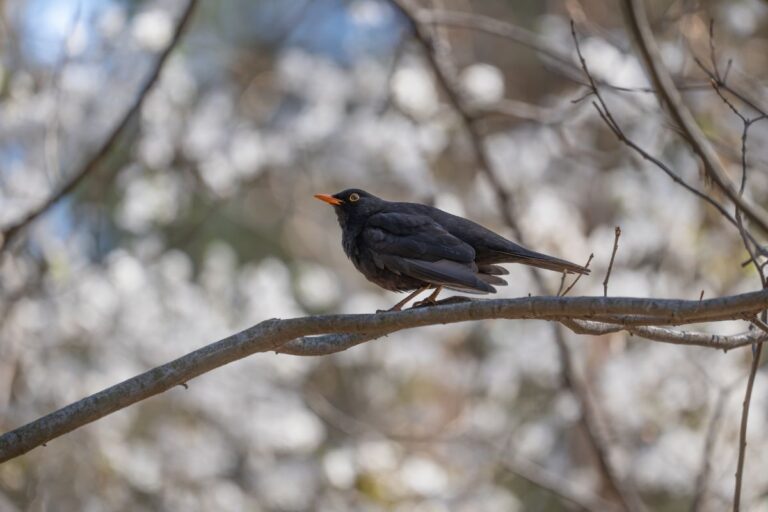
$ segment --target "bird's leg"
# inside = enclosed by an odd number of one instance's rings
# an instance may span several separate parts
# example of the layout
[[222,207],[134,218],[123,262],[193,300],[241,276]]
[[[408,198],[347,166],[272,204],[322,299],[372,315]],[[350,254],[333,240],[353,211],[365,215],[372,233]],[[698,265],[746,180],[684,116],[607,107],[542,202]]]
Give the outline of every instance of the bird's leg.
[[436,299],[443,287],[441,286],[435,286],[434,292],[427,297],[423,300],[416,302],[413,307],[421,307],[431,305],[433,305],[437,303]]
[[395,305],[387,311],[400,311],[405,304],[417,295],[428,289],[430,285],[425,285],[417,289]]

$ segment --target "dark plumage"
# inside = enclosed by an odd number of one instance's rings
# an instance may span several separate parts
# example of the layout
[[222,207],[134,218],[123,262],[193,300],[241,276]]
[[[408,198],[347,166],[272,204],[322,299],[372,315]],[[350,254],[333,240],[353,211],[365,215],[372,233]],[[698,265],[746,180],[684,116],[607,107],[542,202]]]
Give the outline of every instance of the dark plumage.
[[509,272],[498,263],[521,263],[544,269],[570,273],[589,274],[589,269],[568,261],[532,251],[512,242],[474,222],[423,204],[386,201],[359,189],[348,189],[331,196],[320,194],[314,196],[333,205],[342,231],[342,243],[345,252],[358,270],[370,281],[386,289],[396,291],[418,290],[392,309],[398,309],[417,293],[428,288],[436,288],[428,300],[432,303],[442,287],[473,293],[496,293],[495,287],[508,284],[501,277]]

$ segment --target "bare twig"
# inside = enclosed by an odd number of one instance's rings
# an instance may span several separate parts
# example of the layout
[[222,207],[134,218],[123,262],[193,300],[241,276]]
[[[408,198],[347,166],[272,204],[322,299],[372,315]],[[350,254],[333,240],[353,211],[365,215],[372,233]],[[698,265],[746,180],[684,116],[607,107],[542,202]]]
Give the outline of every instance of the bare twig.
[[710,59],[712,66],[713,71],[716,78],[718,82],[723,82],[723,79],[720,74],[717,63],[716,54],[714,32],[714,19],[710,19],[709,28],[709,39]]
[[[547,63],[553,64],[554,70],[560,73],[564,78],[581,85],[585,85],[578,72],[578,66],[572,61],[569,49],[555,47],[545,38],[522,27],[514,25],[506,21],[473,13],[448,10],[436,10],[420,9],[415,17],[421,23],[428,25],[437,25],[471,30],[502,38],[508,41],[530,49],[542,55]],[[599,85],[614,91],[632,93],[652,94],[656,91],[651,87],[625,87],[616,85],[598,78]],[[677,83],[678,88],[682,90],[699,90],[708,88],[707,83]]]
[[716,153],[696,122],[688,108],[683,102],[680,94],[663,62],[657,45],[649,25],[643,2],[639,0],[624,0],[627,25],[637,44],[643,62],[659,97],[674,121],[682,130],[686,140],[694,152],[701,160],[707,174],[739,209],[751,220],[764,231],[768,233],[768,214],[762,209],[744,200],[728,177]]
[[146,97],[156,82],[168,57],[179,41],[192,16],[197,0],[189,0],[181,15],[172,38],[164,50],[160,53],[154,66],[130,107],[93,156],[77,171],[73,174],[54,192],[41,204],[14,223],[4,228],[0,233],[0,252],[7,248],[16,237],[32,223],[45,213],[63,198],[74,190],[91,174],[98,169],[111,150],[139,111]]
[[[652,163],[664,172],[676,183],[703,201],[715,208],[719,214],[741,232],[737,219],[732,215],[719,203],[710,196],[690,185],[666,164],[651,154],[627,136],[611,113],[581,52],[581,47],[572,21],[571,31],[578,57],[583,71],[587,78],[590,90],[587,96],[593,93],[597,101],[593,102],[593,106],[605,123],[617,138],[621,142],[637,153],[644,159]],[[759,248],[759,244],[747,230],[746,235],[755,246]]]
[[[51,116],[51,120],[46,125],[44,138],[45,170],[49,185],[53,186],[53,176],[61,178],[61,167],[59,162],[60,148],[59,132],[60,124],[60,105],[62,96],[61,77],[63,71],[71,59],[71,55],[68,49],[68,44],[62,44],[60,53],[56,58],[56,64],[51,74],[50,85],[54,90],[54,102],[57,106]],[[65,41],[69,41],[81,21],[82,13],[82,5],[78,3],[75,14],[71,18]]]
[[[733,510],[738,511],[740,506],[744,467],[746,456],[746,439],[752,392],[762,353],[762,344],[752,344],[753,357],[743,404],[739,435],[738,456],[734,487]],[[749,119],[745,116],[725,98],[717,84],[713,84],[716,93],[741,121],[743,126],[741,140],[741,163],[742,171],[739,195],[742,196],[746,187],[748,176],[747,151],[747,143],[749,130],[753,123],[764,119],[766,115],[762,114],[755,118]],[[768,286],[764,271],[764,266],[759,263],[755,251],[760,249],[756,243],[752,246],[742,218],[742,211],[737,203],[735,215],[744,246],[748,253],[764,289]],[[764,332],[768,332],[768,325],[766,325],[766,312],[764,311],[761,318],[755,317],[751,323]]]
[[714,71],[709,69],[699,58],[694,55],[693,57],[694,61],[698,66],[707,76],[711,82],[715,82],[718,88],[726,91],[737,99],[743,104],[760,115],[764,116],[768,115],[768,110],[759,104],[756,100],[752,98],[746,93],[737,89],[727,82],[727,77],[731,68],[732,60],[729,59],[726,70],[723,74],[722,79],[719,79]]
[[405,51],[407,39],[402,37],[398,42],[391,57],[387,72],[386,84],[386,93],[383,101],[381,105],[378,109],[378,114],[382,115],[386,113],[394,103],[393,100],[393,88],[392,83],[402,59]]
[[[559,294],[558,295],[564,296],[568,294],[573,288],[584,274],[578,274],[575,278],[573,282],[564,290],[562,294],[557,293]],[[584,266],[585,268],[589,268],[589,266],[595,254],[591,253],[585,265]]]
[[[539,53],[554,63],[563,74],[572,80],[581,83],[581,78],[576,67],[566,51],[553,47],[546,39],[531,31],[490,17],[469,13],[454,11],[418,9],[408,8],[409,12],[406,16],[421,26],[428,25],[436,25],[477,30],[509,40]],[[397,7],[402,9],[402,5]]]
[[691,504],[690,512],[698,512],[701,508],[705,500],[711,469],[711,460],[714,450],[717,434],[720,426],[725,405],[733,390],[733,386],[729,386],[719,391],[717,400],[707,430],[702,456],[702,463],[701,469],[696,479],[694,494],[694,498]]
[[695,346],[705,345],[712,348],[718,348],[725,351],[750,345],[756,343],[761,343],[768,340],[768,334],[756,332],[752,330],[739,334],[725,336],[709,333],[689,331],[681,331],[659,326],[628,326],[588,320],[572,320],[560,322],[577,334],[603,335],[623,331],[649,340],[680,345]]
[[497,318],[516,319],[531,318],[557,321],[589,318],[602,315],[642,315],[655,317],[660,320],[671,319],[680,324],[705,322],[709,317],[721,318],[725,315],[740,318],[768,307],[768,291],[762,291],[701,301],[656,299],[587,297],[533,297],[476,301],[379,314],[314,316],[282,320],[274,319],[268,320],[99,392],[0,436],[0,463],[13,458],[77,428],[140,401],[165,391],[221,366],[255,353],[277,350],[305,355],[313,355],[313,336],[334,333],[353,335],[376,333],[380,335],[398,330],[429,325]]
[[612,251],[609,264],[607,270],[606,275],[603,282],[604,297],[607,297],[608,293],[608,285],[610,278],[618,246],[619,239],[621,235],[621,229],[618,225],[615,228],[615,237]]
[[747,442],[746,439],[751,400],[755,379],[760,363],[762,348],[762,344],[758,344],[754,350],[744,398],[742,405],[742,413],[739,432],[739,438],[737,468],[735,476],[735,482],[733,504],[733,511],[738,512],[740,509],[742,484]]
[[605,500],[599,496],[577,486],[574,482],[554,474],[537,464],[509,454],[502,454],[499,461],[500,465],[510,472],[526,480],[532,484],[554,494],[569,504],[573,505],[579,510],[599,512],[608,512],[617,510],[614,504]]
[[511,208],[512,200],[510,194],[506,192],[501,182],[490,163],[490,157],[475,124],[477,120],[474,113],[466,107],[459,88],[455,81],[456,77],[451,74],[452,66],[442,64],[434,50],[434,45],[431,35],[416,15],[408,0],[390,0],[392,5],[404,15],[411,25],[415,39],[421,46],[439,84],[445,93],[450,104],[460,117],[471,143],[471,147],[480,170],[490,182],[499,200],[502,218],[507,226],[514,230],[515,237],[520,238],[520,231],[513,217]]
[[710,83],[711,86],[715,92],[721,99],[730,109],[731,111],[745,123],[749,122],[746,117],[722,94],[721,88],[716,80],[711,80]]
[[601,474],[610,494],[617,502],[621,509],[628,511],[639,511],[645,509],[632,488],[628,486],[624,480],[619,477],[612,463],[603,419],[597,405],[586,386],[577,377],[571,352],[565,342],[564,335],[555,336],[555,340],[558,346],[561,363],[561,376],[567,388],[569,388],[578,402],[581,410],[580,421],[581,426],[589,441],[592,451],[595,456],[596,465]]
[[[757,370],[761,361],[762,344],[752,344],[753,357],[742,407],[742,412],[739,433],[738,456],[734,487],[733,510],[738,511],[740,507],[744,468],[746,456],[746,439],[751,398]],[[725,104],[742,122],[741,147],[741,180],[738,192],[739,197],[743,197],[748,178],[747,145],[749,129],[754,123],[766,118],[766,114],[762,113],[754,118],[749,118],[740,112],[738,108],[728,100],[721,90],[721,85],[725,87],[725,79],[720,77],[715,58],[715,45],[713,31],[713,23],[710,23],[710,48],[713,71],[710,76],[714,75],[711,84],[715,92]],[[735,217],[744,246],[750,257],[749,261],[753,264],[764,289],[768,286],[764,271],[764,265],[760,264],[757,259],[756,251],[762,249],[750,236],[743,223],[741,204],[735,203]],[[767,316],[765,310],[760,318],[756,317],[751,320],[752,324],[768,334]],[[706,72],[706,68],[701,62],[697,60],[698,65]]]
[[[737,205],[735,209],[735,217],[739,231],[743,244],[749,255],[749,260],[754,266],[761,282],[761,286],[765,287],[767,283],[764,268],[764,264],[760,264],[758,260],[757,253],[766,254],[763,249],[751,235],[744,225],[741,209]],[[743,195],[748,178],[747,149],[748,132],[753,123],[767,118],[762,115],[755,118],[748,119],[729,103],[725,97],[720,92],[719,87],[714,86],[715,90],[723,100],[742,121],[743,125],[741,140],[741,162],[742,172],[739,190],[739,194]]]
[[555,125],[573,117],[574,113],[581,107],[577,105],[570,105],[555,107],[544,107],[518,100],[506,99],[502,99],[491,105],[470,105],[470,108],[479,116],[491,117],[495,115],[525,121],[533,121],[540,125]]

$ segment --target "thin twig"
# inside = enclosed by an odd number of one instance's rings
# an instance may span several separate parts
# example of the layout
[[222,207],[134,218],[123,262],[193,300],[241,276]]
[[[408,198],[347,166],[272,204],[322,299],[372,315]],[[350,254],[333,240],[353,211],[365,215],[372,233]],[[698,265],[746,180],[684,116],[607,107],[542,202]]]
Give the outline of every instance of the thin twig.
[[[557,294],[563,296],[564,296],[568,294],[573,288],[584,274],[578,274],[575,278],[573,282],[568,286],[562,294]],[[594,253],[591,253],[585,265],[584,266],[585,269],[588,269],[591,262],[594,256]]]
[[[742,122],[741,147],[741,179],[738,191],[739,197],[743,197],[748,178],[747,147],[748,133],[752,124],[768,117],[764,112],[754,118],[750,119],[740,112],[738,108],[729,101],[721,91],[721,87],[725,87],[725,79],[720,77],[715,58],[715,48],[713,23],[710,23],[710,48],[713,70],[711,74],[697,58],[696,61],[700,68],[710,75],[712,88],[724,103]],[[751,398],[756,375],[760,362],[762,350],[762,344],[752,344],[753,357],[742,407],[742,412],[739,433],[738,456],[734,487],[733,508],[734,512],[738,512],[740,508],[744,468],[746,456],[746,439]],[[767,285],[763,264],[758,263],[756,250],[761,250],[760,246],[750,236],[744,225],[742,217],[742,205],[735,201],[735,217],[744,246],[750,256],[749,260],[754,266],[764,290]],[[768,333],[767,314],[763,310],[762,319],[757,317],[751,319],[751,323],[765,333]]]
[[742,485],[747,443],[746,439],[751,400],[756,376],[760,363],[763,344],[757,344],[753,351],[753,355],[744,399],[742,403],[742,413],[739,432],[739,438],[737,468],[735,476],[735,482],[733,504],[733,512],[739,512],[740,508]]
[[[751,234],[744,228],[741,216],[742,211],[747,212],[756,223],[765,229],[765,224],[755,217],[763,211],[748,211],[749,205],[742,200],[747,175],[746,156],[746,139],[749,122],[720,92],[717,86],[722,80],[716,70],[711,77],[715,85],[715,90],[732,111],[738,115],[744,123],[742,138],[742,182],[737,192],[727,178],[718,180],[724,175],[718,161],[695,123],[689,118],[690,114],[681,102],[679,95],[659,59],[657,50],[645,18],[641,2],[633,0],[625,0],[628,7],[628,19],[639,43],[656,88],[661,94],[677,123],[684,128],[685,137],[704,162],[708,174],[714,179],[734,202],[736,209],[735,216],[731,216],[722,206],[711,198],[688,185],[665,165],[651,156],[641,148],[627,139],[608,109],[589,71],[581,53],[572,23],[572,32],[582,67],[590,82],[592,90],[597,98],[594,106],[604,121],[619,139],[666,172],[674,180],[699,197],[711,204],[730,222],[736,225],[753,262],[761,277],[761,286],[766,286],[762,268],[758,263],[752,247],[763,253],[762,249]],[[739,510],[739,504],[746,444],[746,430],[748,419],[749,407],[755,375],[763,344],[753,345],[754,355],[743,408],[740,432],[739,459],[737,466],[734,510]],[[704,69],[703,64],[698,64]]]
[[[752,392],[762,353],[762,344],[752,344],[753,357],[744,398],[739,433],[738,456],[734,487],[733,510],[738,512],[740,507],[744,468],[746,456],[746,439]],[[767,117],[762,113],[757,118],[749,119],[727,100],[721,92],[718,84],[713,82],[713,87],[715,91],[722,100],[742,122],[741,149],[741,164],[742,170],[739,191],[740,197],[744,193],[748,177],[747,149],[748,133],[752,124]],[[742,211],[737,203],[735,214],[742,240],[764,289],[768,286],[764,271],[764,266],[758,262],[755,250],[759,248],[756,243],[752,246],[742,219]],[[762,311],[762,318],[755,317],[750,322],[764,332],[768,333],[768,326],[766,322],[766,312]]]
[[718,82],[722,82],[723,81],[721,76],[717,65],[715,44],[714,31],[714,19],[710,19],[709,28],[709,39],[710,59],[712,66],[713,71]]
[[609,264],[607,270],[605,278],[603,282],[604,297],[607,297],[608,293],[608,285],[615,258],[617,252],[619,239],[621,235],[621,230],[620,226],[615,226],[615,235],[614,242]]
[[172,38],[169,43],[159,55],[155,64],[144,83],[138,92],[132,104],[95,153],[78,171],[73,174],[54,192],[41,204],[28,213],[22,218],[0,231],[0,252],[9,247],[12,241],[16,238],[31,224],[55,205],[64,197],[73,191],[89,176],[98,169],[139,111],[146,97],[156,82],[168,57],[180,40],[182,35],[190,20],[197,2],[196,0],[189,0],[181,15]]
[[627,25],[637,44],[643,62],[659,97],[663,102],[675,123],[683,130],[684,137],[693,151],[701,160],[706,173],[743,213],[764,231],[768,232],[768,214],[761,208],[743,199],[728,177],[716,153],[696,122],[687,106],[683,103],[680,93],[663,63],[659,50],[649,25],[645,10],[644,3],[640,0],[624,0]]
[[722,94],[721,88],[716,80],[710,80],[710,84],[714,91],[736,116],[738,116],[744,123],[748,123],[747,118]]
[[768,109],[758,104],[757,100],[751,98],[744,92],[739,90],[727,83],[727,77],[730,71],[732,63],[730,58],[727,65],[721,81],[717,76],[714,71],[709,69],[695,54],[693,57],[694,61],[698,66],[707,76],[711,82],[715,82],[719,88],[726,91],[737,99],[743,104],[760,115],[764,116],[768,115]]
[[[534,32],[499,19],[473,13],[448,10],[439,10],[419,9],[414,18],[424,25],[437,25],[471,30],[498,37],[532,50],[543,56],[546,64],[552,64],[555,71],[565,78],[579,85],[586,85],[579,76],[578,67],[572,60],[568,49],[555,47],[545,38]],[[598,79],[600,86],[619,92],[649,94],[656,92],[650,87],[625,87],[616,85],[604,80]],[[680,83],[677,87],[687,90],[698,90],[707,88],[706,83]]]
[[617,510],[614,504],[597,495],[577,486],[574,482],[568,479],[554,474],[537,464],[514,455],[507,451],[502,453],[498,463],[504,468],[515,475],[520,477],[534,485],[552,493],[568,504],[575,506],[577,510],[582,510],[590,512],[608,512]]
[[[592,103],[601,118],[617,138],[621,142],[637,153],[644,159],[652,163],[664,172],[676,183],[703,201],[715,208],[719,214],[741,232],[737,219],[732,215],[719,203],[710,196],[690,185],[666,164],[641,147],[626,135],[610,111],[582,54],[579,40],[575,31],[575,27],[572,21],[571,31],[576,51],[584,73],[587,78],[591,94],[595,95],[597,101]],[[747,235],[755,246],[759,247],[758,243],[748,231]]]
[[702,465],[696,480],[694,494],[694,498],[691,504],[690,512],[696,512],[700,511],[706,498],[707,489],[711,468],[711,459],[713,455],[716,439],[720,426],[724,409],[728,399],[733,389],[733,385],[720,390],[718,396],[713,413],[708,426],[702,456]]

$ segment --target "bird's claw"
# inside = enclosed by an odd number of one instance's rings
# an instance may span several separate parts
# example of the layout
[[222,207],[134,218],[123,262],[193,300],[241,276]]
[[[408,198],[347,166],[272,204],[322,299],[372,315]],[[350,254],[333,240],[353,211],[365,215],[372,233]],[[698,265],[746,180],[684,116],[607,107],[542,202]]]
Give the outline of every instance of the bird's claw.
[[437,301],[434,299],[428,298],[415,302],[412,306],[411,309],[427,307],[438,305],[439,301]]

